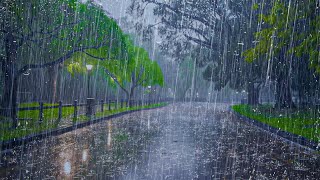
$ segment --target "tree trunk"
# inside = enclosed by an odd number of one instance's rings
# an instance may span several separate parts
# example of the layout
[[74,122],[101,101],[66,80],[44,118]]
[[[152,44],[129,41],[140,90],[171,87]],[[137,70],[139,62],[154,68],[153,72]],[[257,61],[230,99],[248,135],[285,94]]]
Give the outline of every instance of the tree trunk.
[[127,93],[128,97],[128,104],[130,108],[132,105],[132,100],[134,95],[134,91],[136,86],[136,84],[138,80],[136,81],[135,73],[133,72],[132,71],[131,78],[131,84],[130,91],[131,92]]
[[17,121],[17,101],[18,83],[18,79],[19,75],[17,73],[17,68],[16,64],[17,58],[17,52],[18,46],[17,41],[15,41],[14,37],[12,34],[8,33],[5,38],[5,43],[6,57],[2,63],[3,67],[2,67],[4,83],[3,92],[2,94],[3,96],[1,103],[1,108],[3,108],[2,113],[4,116],[11,117],[12,119],[12,125],[14,128],[17,127],[18,122]]
[[[187,99],[186,95],[188,91],[190,88],[186,88],[188,89],[184,89],[186,90],[184,91],[182,99],[183,99],[183,102],[186,102],[187,100]],[[180,99],[180,98],[179,97],[179,99]]]
[[255,87],[255,86],[253,82],[249,82],[248,85],[247,89],[248,93],[248,105],[252,105],[254,106],[259,104],[259,103],[260,88],[259,87]]
[[128,104],[130,108],[133,104],[132,99],[133,101],[134,95],[134,93],[135,87],[131,87],[130,90],[129,94],[127,94],[128,96]]
[[17,126],[17,102],[18,82],[18,77],[14,75],[16,74],[14,72],[15,70],[13,65],[7,65],[4,74],[4,81],[3,94],[2,92],[3,97],[1,103],[1,108],[3,108],[3,110],[1,114],[7,117],[12,117],[13,127],[15,127]]
[[48,69],[49,77],[50,79],[49,88],[52,89],[51,101],[52,103],[56,102],[57,98],[56,95],[57,97],[57,85],[58,73],[60,64],[58,64],[53,66],[49,68]]
[[283,76],[279,76],[277,81],[276,88],[276,102],[275,107],[279,109],[284,108],[295,108],[295,105],[292,99],[291,88],[288,78],[284,78]]

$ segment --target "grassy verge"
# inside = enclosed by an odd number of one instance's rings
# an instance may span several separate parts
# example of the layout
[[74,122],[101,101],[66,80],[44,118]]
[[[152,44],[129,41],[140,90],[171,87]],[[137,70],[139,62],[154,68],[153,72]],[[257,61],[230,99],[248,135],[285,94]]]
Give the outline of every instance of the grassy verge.
[[276,128],[298,135],[305,137],[316,142],[320,141],[320,119],[318,111],[313,109],[304,109],[296,110],[292,109],[282,110],[276,110],[269,105],[262,105],[253,107],[248,105],[235,105],[231,107],[234,111],[242,115],[269,125]]
[[[19,104],[19,108],[28,108],[35,107],[39,107],[39,103],[37,102],[32,102],[30,103],[23,103]],[[45,107],[50,106],[58,106],[58,104],[43,103],[44,108]]]
[[[19,126],[15,129],[11,129],[11,122],[7,120],[3,120],[0,124],[0,141],[5,141],[30,135],[35,134],[49,130],[56,129],[59,122],[57,121],[58,115],[58,108],[54,108],[52,109],[47,109],[43,110],[44,116],[42,123],[39,123],[39,110],[19,111],[18,115],[19,119]],[[106,107],[104,112],[97,112],[94,118],[99,118],[104,117],[122,112],[131,110],[135,110],[147,108],[151,108],[165,106],[167,103],[161,103],[159,104],[155,104],[147,106],[140,106],[136,107],[124,108],[114,109],[114,104],[109,112]],[[68,118],[72,119],[74,108],[72,107],[63,107],[62,114],[62,118]],[[73,119],[73,122],[82,122],[87,121],[90,119],[84,115],[80,115],[77,119]],[[29,105],[25,107],[30,107]]]
[[[56,128],[58,125],[59,121],[57,120],[58,118],[58,108],[54,108],[52,109],[47,109],[43,110],[43,121],[39,123],[39,110],[18,111],[18,116],[19,120],[18,127],[15,129],[11,129],[11,121],[6,121],[6,120],[0,123],[0,141],[3,141],[12,139],[26,136],[27,135],[34,134],[50,129]],[[71,117],[74,111],[74,107],[63,107],[62,114],[62,118],[67,118]]]

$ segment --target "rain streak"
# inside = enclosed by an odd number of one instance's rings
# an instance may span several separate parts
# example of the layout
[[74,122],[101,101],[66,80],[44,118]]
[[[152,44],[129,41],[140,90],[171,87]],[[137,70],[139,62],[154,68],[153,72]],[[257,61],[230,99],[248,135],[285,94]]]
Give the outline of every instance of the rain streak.
[[140,180],[273,179],[320,179],[320,9],[320,0],[105,0],[1,0],[0,7],[0,179],[81,179]]

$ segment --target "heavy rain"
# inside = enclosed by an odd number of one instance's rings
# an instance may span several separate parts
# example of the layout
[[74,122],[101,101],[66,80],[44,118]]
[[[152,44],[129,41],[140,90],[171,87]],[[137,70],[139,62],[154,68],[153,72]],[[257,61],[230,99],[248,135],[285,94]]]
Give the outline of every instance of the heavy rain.
[[0,0],[0,179],[84,179],[137,180],[240,179],[320,179],[320,0],[93,0]]

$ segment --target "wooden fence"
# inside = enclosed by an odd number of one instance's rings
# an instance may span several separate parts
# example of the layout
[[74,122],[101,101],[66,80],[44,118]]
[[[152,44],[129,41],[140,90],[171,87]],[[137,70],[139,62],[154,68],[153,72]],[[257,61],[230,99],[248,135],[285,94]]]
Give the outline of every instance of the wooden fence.
[[[79,110],[84,107],[88,107],[86,103],[80,103],[76,100],[71,104],[65,104],[64,105],[62,101],[59,101],[57,105],[49,106],[45,106],[43,102],[39,102],[39,106],[29,107],[25,107],[17,108],[17,112],[22,111],[33,111],[38,110],[39,112],[39,122],[40,124],[43,120],[44,114],[44,110],[51,109],[58,109],[58,119],[56,120],[60,121],[62,119],[63,115],[63,108],[66,107],[73,107],[73,118],[76,119],[79,117]],[[93,107],[95,112],[103,112],[107,110],[109,111],[114,110],[121,108],[128,107],[141,106],[154,104],[162,102],[164,102],[167,100],[133,100],[128,103],[126,100],[101,100],[97,102],[96,102]],[[83,108],[82,111],[83,113]],[[18,119],[21,120],[23,119]]]

